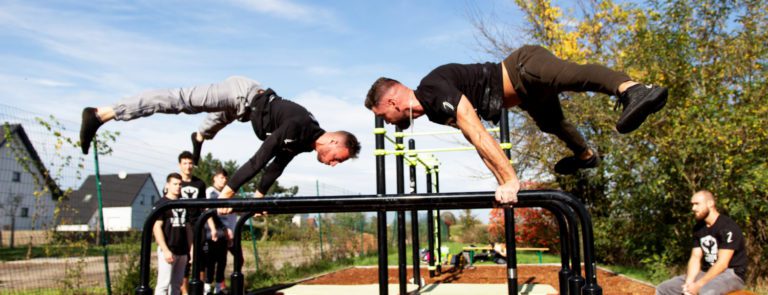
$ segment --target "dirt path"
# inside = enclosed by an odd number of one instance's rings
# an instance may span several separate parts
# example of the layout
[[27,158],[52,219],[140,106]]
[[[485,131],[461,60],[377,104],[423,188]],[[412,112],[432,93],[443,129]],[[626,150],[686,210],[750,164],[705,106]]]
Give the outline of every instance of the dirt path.
[[[506,284],[505,266],[488,265],[490,266],[481,265],[474,268],[454,271],[450,268],[441,275],[430,279],[426,267],[421,269],[421,275],[427,284],[438,282],[442,283],[473,284]],[[378,284],[378,270],[374,267],[356,267],[328,274],[302,283],[303,284],[334,285],[345,285]],[[598,268],[598,284],[602,287],[604,295],[654,294],[654,288],[650,285],[641,283],[603,270]],[[547,284],[558,290],[558,276],[559,266],[549,265],[518,265],[520,284],[524,283]],[[389,284],[398,284],[398,268],[389,268]],[[412,278],[412,272],[409,268],[408,278]]]

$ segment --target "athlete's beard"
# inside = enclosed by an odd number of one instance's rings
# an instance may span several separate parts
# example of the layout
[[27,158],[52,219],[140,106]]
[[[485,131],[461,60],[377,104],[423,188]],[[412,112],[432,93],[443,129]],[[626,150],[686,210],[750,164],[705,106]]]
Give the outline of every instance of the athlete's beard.
[[401,119],[400,121],[395,123],[396,126],[403,130],[404,130],[408,129],[413,121],[413,100],[409,98],[409,117]]
[[409,128],[411,123],[409,119],[407,118],[395,123],[396,126],[403,130],[405,130]]
[[695,218],[697,221],[701,221],[707,218],[710,213],[710,210],[707,208],[702,211],[698,213],[695,213]]

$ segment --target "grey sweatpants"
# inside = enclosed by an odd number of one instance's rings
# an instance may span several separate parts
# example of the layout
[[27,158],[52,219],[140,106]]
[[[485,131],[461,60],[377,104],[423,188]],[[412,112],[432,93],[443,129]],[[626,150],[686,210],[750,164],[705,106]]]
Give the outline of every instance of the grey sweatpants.
[[[699,290],[699,295],[711,295],[726,294],[732,291],[739,290],[744,288],[744,281],[737,275],[736,275],[733,269],[730,268],[717,276],[705,285]],[[685,283],[685,275],[681,275],[673,278],[662,283],[657,286],[655,295],[679,295],[683,292],[682,287]],[[700,279],[706,272],[701,272],[697,275],[696,280]]]
[[126,97],[117,102],[113,107],[115,114],[115,120],[126,121],[148,116],[156,113],[177,114],[181,113],[192,114],[204,112],[210,113],[197,130],[207,139],[213,138],[218,131],[235,120],[248,121],[248,108],[252,99],[261,88],[261,83],[245,77],[233,76],[220,83],[209,84],[190,87],[146,91],[137,95]]
[[177,295],[181,294],[181,286],[184,276],[184,271],[188,261],[188,255],[173,255],[174,261],[172,264],[165,261],[162,250],[158,247],[157,251],[158,265],[158,270],[157,283],[155,289],[155,295]]

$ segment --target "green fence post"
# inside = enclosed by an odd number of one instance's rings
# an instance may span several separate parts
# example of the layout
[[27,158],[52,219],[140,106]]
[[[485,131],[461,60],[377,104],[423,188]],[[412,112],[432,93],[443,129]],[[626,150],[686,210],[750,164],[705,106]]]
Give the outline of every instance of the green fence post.
[[99,165],[98,154],[97,141],[94,137],[93,144],[93,150],[95,165],[95,177],[97,189],[99,220],[100,218],[101,244],[103,249],[104,263],[107,294],[112,295],[110,276],[108,262],[108,251],[107,246],[106,233],[104,224],[103,209],[103,205],[101,183],[100,178]]
[[[322,226],[322,218],[321,213],[318,213],[317,216],[318,230],[319,236],[319,240],[321,256],[319,257],[324,257],[323,248]],[[316,180],[316,196],[318,197],[320,196],[319,185],[319,180]]]

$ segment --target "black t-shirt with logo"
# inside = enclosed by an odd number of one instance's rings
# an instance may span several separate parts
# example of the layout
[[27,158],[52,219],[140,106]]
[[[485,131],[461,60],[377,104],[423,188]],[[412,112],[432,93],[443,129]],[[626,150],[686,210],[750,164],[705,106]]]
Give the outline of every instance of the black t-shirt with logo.
[[416,97],[421,104],[429,120],[436,123],[456,127],[456,113],[461,96],[465,95],[482,119],[495,123],[499,122],[503,99],[502,69],[500,63],[488,63],[479,64],[446,64],[435,69],[422,79],[419,86],[414,91]]
[[[173,254],[178,255],[186,255],[189,251],[189,245],[187,237],[188,217],[186,209],[181,208],[166,210],[160,217],[163,223],[162,228],[166,244]],[[166,203],[174,201],[165,197],[163,197],[154,204],[153,210],[158,207]]]
[[[206,185],[203,181],[196,177],[192,176],[189,182],[182,180],[181,185],[181,194],[179,199],[206,199],[205,193],[206,189]],[[188,222],[193,226],[202,212],[202,210],[198,209],[188,209]]]
[[[244,184],[264,168],[264,172],[257,189],[261,192],[266,194],[268,190],[293,158],[300,153],[314,151],[314,142],[325,133],[311,113],[299,104],[278,97],[269,103],[269,125],[264,127],[268,130],[258,130],[257,133],[263,133],[267,135],[257,152],[242,166],[234,173],[227,184],[232,190],[236,191]],[[252,120],[259,119],[252,116]]]
[[745,248],[745,241],[741,230],[737,224],[729,217],[721,214],[711,227],[707,227],[704,221],[697,222],[693,229],[694,233],[693,248],[701,248],[703,252],[702,265],[702,271],[707,271],[714,265],[718,258],[718,250],[723,249],[735,250],[727,268],[732,268],[736,274],[744,280],[746,275],[747,265],[747,258]]

